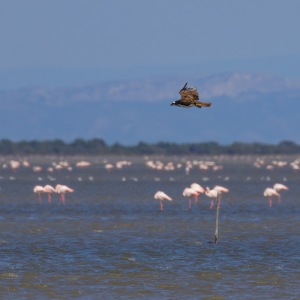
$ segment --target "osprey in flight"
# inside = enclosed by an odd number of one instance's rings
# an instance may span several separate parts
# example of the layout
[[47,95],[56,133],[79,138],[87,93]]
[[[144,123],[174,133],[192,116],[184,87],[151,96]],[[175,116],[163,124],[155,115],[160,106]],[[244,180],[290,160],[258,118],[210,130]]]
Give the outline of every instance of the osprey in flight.
[[198,101],[199,99],[199,95],[197,89],[196,89],[192,87],[187,88],[187,82],[179,92],[180,96],[181,94],[181,99],[173,102],[172,101],[171,105],[187,108],[195,106],[200,108],[203,106],[208,107],[212,106],[210,102],[202,102]]

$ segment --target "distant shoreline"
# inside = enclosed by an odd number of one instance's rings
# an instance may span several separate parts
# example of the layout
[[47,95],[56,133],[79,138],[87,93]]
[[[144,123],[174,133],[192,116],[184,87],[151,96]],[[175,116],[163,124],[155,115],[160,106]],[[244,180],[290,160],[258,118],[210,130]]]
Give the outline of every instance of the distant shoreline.
[[73,156],[80,155],[111,155],[115,156],[126,155],[132,156],[139,155],[186,155],[190,156],[197,155],[300,155],[300,146],[294,142],[290,141],[283,141],[277,144],[268,144],[256,142],[251,143],[235,142],[229,145],[222,145],[216,142],[190,143],[180,143],[160,142],[153,144],[142,142],[132,146],[128,146],[117,143],[109,145],[102,139],[93,139],[91,140],[77,139],[72,142],[68,143],[58,139],[54,140],[39,141],[35,140],[29,141],[13,141],[3,138],[0,142],[0,155],[47,155],[62,156],[69,155]]

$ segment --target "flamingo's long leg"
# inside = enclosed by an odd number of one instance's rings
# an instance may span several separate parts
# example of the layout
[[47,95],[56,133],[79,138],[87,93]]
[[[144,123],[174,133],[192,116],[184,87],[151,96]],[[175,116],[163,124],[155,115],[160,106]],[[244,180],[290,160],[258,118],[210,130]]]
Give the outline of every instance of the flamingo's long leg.
[[273,205],[272,198],[270,196],[269,201],[269,206],[272,207]]

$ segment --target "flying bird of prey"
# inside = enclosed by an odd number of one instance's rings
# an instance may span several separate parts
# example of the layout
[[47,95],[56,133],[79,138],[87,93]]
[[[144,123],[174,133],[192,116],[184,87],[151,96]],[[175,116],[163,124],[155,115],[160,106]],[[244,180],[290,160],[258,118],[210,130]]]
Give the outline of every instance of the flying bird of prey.
[[200,108],[204,106],[205,107],[210,107],[212,103],[208,102],[200,102],[199,99],[199,95],[197,89],[190,87],[187,88],[187,84],[189,83],[186,83],[183,88],[179,91],[180,96],[181,94],[181,99],[173,102],[170,104],[173,106],[177,106],[187,108],[195,106],[196,107]]

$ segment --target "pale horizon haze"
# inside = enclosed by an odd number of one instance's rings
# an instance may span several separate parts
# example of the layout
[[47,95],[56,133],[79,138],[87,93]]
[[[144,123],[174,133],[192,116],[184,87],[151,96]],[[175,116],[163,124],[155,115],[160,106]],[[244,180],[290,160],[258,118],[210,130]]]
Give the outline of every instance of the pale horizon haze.
[[300,1],[294,0],[283,1],[279,0],[247,1],[232,0],[222,1],[187,0],[183,1],[177,0],[148,1],[132,0],[125,1],[119,0],[105,1],[91,0],[87,1],[79,0],[0,0],[0,36],[1,40],[0,63],[0,88],[4,89],[30,85],[55,85],[60,86],[126,78],[135,78],[151,76],[165,76],[195,73],[199,74],[218,73],[230,71],[244,71],[259,72],[288,77],[300,78],[299,64],[300,60],[300,41],[298,31],[300,27]]
[[[1,113],[0,139],[23,140],[34,140],[61,139],[65,140],[101,138],[110,143],[134,144],[140,141],[155,143],[160,141],[175,142],[199,142],[214,141],[227,144],[235,141],[276,143],[285,140],[299,142],[300,76],[300,0],[292,0],[112,0],[0,0],[0,93]],[[208,109],[197,110],[193,108],[186,110],[170,106],[171,102],[178,99],[178,92],[185,82],[198,88],[201,99],[212,101],[212,106]]]

